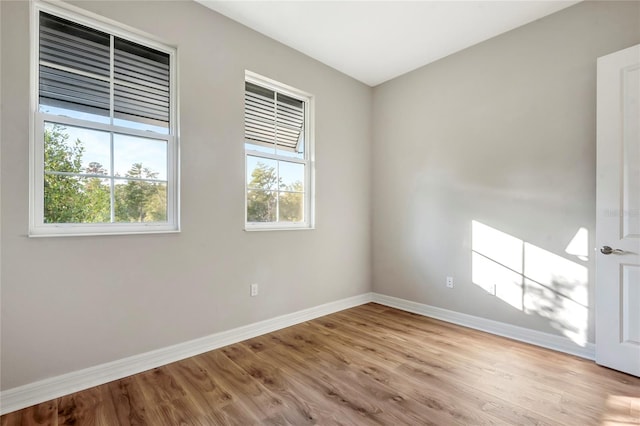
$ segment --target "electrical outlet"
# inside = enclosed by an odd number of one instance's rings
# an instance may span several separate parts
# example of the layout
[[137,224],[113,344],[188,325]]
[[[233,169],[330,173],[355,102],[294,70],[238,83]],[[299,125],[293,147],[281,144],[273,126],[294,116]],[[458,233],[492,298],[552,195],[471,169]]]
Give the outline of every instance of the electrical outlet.
[[250,296],[252,296],[253,297],[258,295],[258,292],[259,288],[257,283],[254,283],[250,285]]
[[446,277],[446,286],[449,288],[454,288],[454,284],[453,277]]

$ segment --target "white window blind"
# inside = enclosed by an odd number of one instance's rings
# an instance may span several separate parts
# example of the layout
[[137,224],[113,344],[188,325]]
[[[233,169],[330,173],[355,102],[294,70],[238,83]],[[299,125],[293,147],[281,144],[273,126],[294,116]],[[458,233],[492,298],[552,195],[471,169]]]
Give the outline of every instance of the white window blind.
[[40,12],[40,65],[39,69],[40,77],[40,104],[93,113],[108,116],[110,105],[109,77],[110,73],[110,35],[81,26],[51,15]]
[[[107,116],[111,116],[111,107],[115,118],[165,127],[169,125],[170,94],[169,89],[169,55],[161,52],[40,11],[39,82],[40,104]],[[111,53],[113,49],[113,74],[111,70]],[[111,85],[113,85],[113,102],[111,102]]]
[[268,147],[276,147],[281,150],[302,153],[304,145],[304,134],[305,102],[246,81],[245,86],[245,139],[255,144]]

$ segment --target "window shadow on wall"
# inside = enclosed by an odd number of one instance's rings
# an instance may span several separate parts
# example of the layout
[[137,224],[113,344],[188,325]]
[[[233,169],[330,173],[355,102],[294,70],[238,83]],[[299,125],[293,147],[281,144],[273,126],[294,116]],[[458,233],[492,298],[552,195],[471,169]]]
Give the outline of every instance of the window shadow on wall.
[[[474,220],[472,224],[472,282],[515,308],[527,314],[536,314],[549,320],[552,327],[558,330],[578,345],[584,347],[587,342],[589,301],[588,274],[587,267],[550,252],[516,237]],[[588,231],[581,227],[568,245],[566,251],[584,261],[588,260]]]

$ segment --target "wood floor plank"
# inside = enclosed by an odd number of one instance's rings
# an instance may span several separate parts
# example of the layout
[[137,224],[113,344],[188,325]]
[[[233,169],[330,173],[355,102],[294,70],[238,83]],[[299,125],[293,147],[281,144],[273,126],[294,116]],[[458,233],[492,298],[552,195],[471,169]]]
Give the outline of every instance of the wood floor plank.
[[200,413],[202,417],[211,419],[210,421],[216,424],[231,424],[234,418],[229,416],[224,408],[233,403],[233,397],[225,387],[208,371],[200,366],[192,359],[187,359],[177,363],[173,363],[166,367],[169,374],[175,377],[176,381],[187,394],[196,411]]
[[0,417],[0,426],[58,426],[58,415],[57,400],[53,400],[35,406],[29,407],[23,410]]
[[208,369],[226,385],[235,403],[241,406],[244,412],[248,414],[246,421],[250,424],[261,424],[263,418],[268,418],[271,424],[279,422],[286,425],[285,418],[280,409],[283,405],[282,399],[272,394],[258,381],[252,378],[249,373],[245,371],[225,356],[220,349],[193,358],[195,362],[203,367]]
[[116,415],[116,411],[108,385],[101,385],[79,393],[68,395],[58,399],[58,425],[75,425],[80,424],[94,426],[109,426]]
[[63,425],[188,426],[229,425],[480,425],[621,426],[640,425],[640,379],[598,366],[593,362],[376,304],[368,304],[300,324],[155,369],[2,416],[0,426]]
[[322,407],[315,403],[315,399],[307,399],[298,397],[305,392],[305,387],[299,386],[297,382],[291,380],[290,375],[284,373],[282,369],[273,363],[271,359],[260,357],[246,346],[242,344],[235,344],[222,349],[222,351],[227,357],[244,370],[253,378],[259,382],[272,393],[280,396],[283,400],[284,405],[290,410],[296,414],[297,419],[291,419],[297,424],[315,424],[319,418],[332,414],[328,411],[322,411]]

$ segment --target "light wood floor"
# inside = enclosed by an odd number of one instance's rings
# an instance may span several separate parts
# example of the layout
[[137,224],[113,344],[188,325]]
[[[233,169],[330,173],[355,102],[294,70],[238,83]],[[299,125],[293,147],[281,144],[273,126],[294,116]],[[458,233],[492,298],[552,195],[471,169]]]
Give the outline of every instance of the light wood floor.
[[640,425],[640,379],[598,366],[592,362],[378,305],[367,304],[243,342],[3,416],[1,426],[28,425],[255,425],[308,425],[485,425]]

